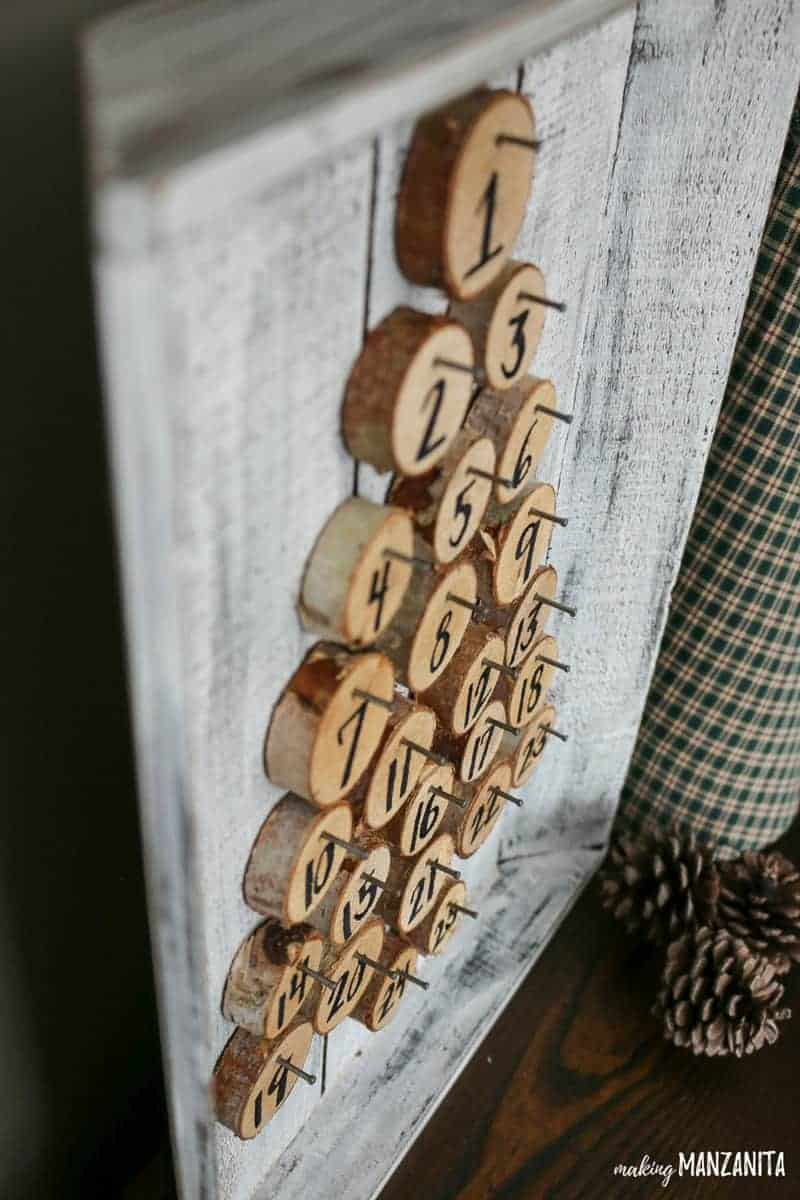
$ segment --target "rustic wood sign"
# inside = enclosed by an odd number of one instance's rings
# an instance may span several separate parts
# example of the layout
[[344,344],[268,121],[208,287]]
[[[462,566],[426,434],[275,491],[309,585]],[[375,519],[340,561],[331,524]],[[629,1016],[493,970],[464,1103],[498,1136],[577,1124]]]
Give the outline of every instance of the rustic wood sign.
[[722,390],[798,79],[796,16],[787,0],[760,0],[742,11],[695,0],[593,0],[585,4],[408,0],[389,22],[366,0],[297,5],[206,3],[121,13],[86,41],[99,313],[130,649],[143,826],[180,1196],[213,1200],[301,1199],[318,1189],[320,1161],[330,1193],[368,1200],[526,972],[599,857],[628,761]]

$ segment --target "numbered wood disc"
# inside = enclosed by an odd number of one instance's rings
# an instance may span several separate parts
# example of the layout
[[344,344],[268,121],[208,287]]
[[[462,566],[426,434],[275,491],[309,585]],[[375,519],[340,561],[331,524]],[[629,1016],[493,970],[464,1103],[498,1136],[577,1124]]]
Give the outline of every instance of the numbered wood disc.
[[498,667],[503,665],[505,651],[503,638],[486,625],[470,624],[458,649],[447,669],[424,695],[447,729],[458,736],[466,733],[475,723],[493,698],[500,674]]
[[458,767],[458,778],[465,783],[474,782],[487,772],[500,748],[504,730],[492,721],[506,722],[506,710],[501,700],[494,700],[489,703],[473,726],[465,741]]
[[372,769],[366,792],[362,819],[371,829],[380,829],[393,819],[411,795],[429,760],[409,743],[429,749],[433,746],[436,724],[436,716],[431,708],[418,704],[405,704],[397,700],[398,708],[402,707],[400,714],[392,719]]
[[281,799],[263,823],[250,854],[244,877],[244,897],[250,907],[266,916],[279,915],[285,925],[301,924],[322,900],[338,874],[345,857],[345,851],[325,836],[326,832],[346,842],[352,834],[353,820],[349,806],[343,802],[319,814],[298,797],[290,794]]
[[397,930],[403,934],[413,930],[428,914],[442,891],[450,882],[450,878],[443,872],[433,869],[431,863],[435,860],[445,866],[450,866],[454,852],[454,842],[451,835],[445,833],[439,835],[423,850],[407,875],[396,918]]
[[423,117],[415,127],[397,202],[396,249],[400,269],[414,282],[443,287],[453,297],[464,300],[474,298],[498,276],[510,255],[527,209],[536,151],[528,144],[535,139],[534,115],[527,100],[515,92],[481,90],[459,99]]
[[382,918],[374,917],[369,919],[359,932],[348,942],[337,958],[325,965],[324,974],[335,986],[332,990],[322,986],[313,1019],[313,1025],[316,1033],[327,1034],[344,1020],[355,1008],[374,974],[373,969],[357,956],[362,955],[377,961],[380,957],[384,936],[384,924]]
[[431,912],[412,934],[413,943],[420,952],[429,956],[441,954],[445,950],[457,928],[462,915],[454,905],[466,905],[466,888],[463,882],[458,881],[450,884],[443,890]]
[[555,492],[552,485],[540,483],[524,498],[512,519],[499,530],[497,538],[499,548],[494,568],[493,583],[494,598],[500,606],[512,604],[525,590],[537,569],[542,566],[549,547],[552,534],[553,523],[531,511],[536,510],[551,515],[555,513]]
[[513,668],[519,667],[531,653],[534,643],[541,635],[551,609],[542,600],[555,600],[558,584],[557,571],[551,566],[545,566],[536,571],[532,577],[527,589],[515,609],[512,617],[505,630],[505,660],[507,665]]
[[497,475],[500,481],[495,484],[494,494],[496,503],[501,506],[509,504],[524,492],[532,487],[537,477],[537,469],[552,431],[553,419],[543,408],[554,409],[556,402],[555,389],[550,381],[529,377],[508,391],[500,394],[485,390],[478,396],[469,415],[469,427],[475,431],[491,436],[498,449]]
[[299,969],[301,965],[317,971],[322,958],[324,943],[321,935],[308,925],[284,927],[276,919],[268,919],[251,932],[240,945],[229,969],[222,1005],[223,1015],[229,1020],[256,1035],[270,1040],[280,1035],[295,1018],[315,985],[309,976]]
[[215,1067],[213,1081],[213,1092],[217,1119],[242,1139],[251,1139],[262,1131],[291,1093],[299,1079],[283,1064],[287,1061],[302,1069],[307,1059],[313,1036],[312,1024],[307,1021],[298,1021],[277,1039],[269,1042],[238,1028],[226,1045]]
[[409,686],[415,693],[421,693],[431,686],[446,668],[459,647],[472,615],[468,607],[453,601],[450,597],[455,596],[473,605],[477,599],[477,577],[475,568],[471,563],[465,562],[454,566],[442,575],[424,610],[410,648],[407,673]]
[[343,409],[343,433],[352,456],[370,463],[379,471],[393,470],[408,477],[428,473],[442,458],[461,427],[472,394],[474,353],[471,337],[459,323],[403,307],[393,311],[368,337],[348,381]]
[[549,705],[544,705],[534,716],[529,725],[525,727],[512,759],[512,787],[520,787],[529,781],[540,761],[548,740],[543,727],[551,724],[555,718],[555,709]]
[[332,943],[339,945],[347,942],[364,926],[383,895],[380,888],[373,879],[385,881],[388,877],[391,863],[391,854],[387,844],[372,845],[366,858],[357,862],[347,874],[347,880],[338,896],[331,918],[328,935]]
[[495,468],[495,449],[489,438],[471,435],[461,430],[440,466],[433,473],[417,478],[397,477],[391,488],[387,500],[412,512],[418,533],[430,546],[435,560],[440,563],[452,562],[466,549],[478,530],[490,500],[493,484],[486,476],[493,476]]
[[509,261],[491,284],[469,303],[453,302],[449,310],[452,316],[462,322],[472,335],[479,363],[483,364],[487,386],[494,391],[505,391],[524,379],[539,342],[547,310],[545,306],[532,302],[529,297],[546,297],[545,281],[541,271],[532,264]]
[[401,509],[379,505],[359,497],[353,497],[340,504],[326,523],[315,544],[308,561],[301,586],[300,612],[305,627],[354,647],[370,645],[391,621],[399,607],[412,577],[413,567],[391,554],[410,556],[414,548],[413,526],[409,515]]
[[376,1032],[389,1024],[397,1014],[400,1004],[410,986],[405,973],[414,975],[417,969],[418,955],[415,949],[390,934],[386,937],[381,962],[389,970],[397,973],[396,977],[390,979],[375,973],[359,1004],[352,1015],[370,1030]]
[[545,700],[547,693],[552,684],[555,670],[550,664],[540,661],[539,654],[548,658],[558,660],[556,640],[549,636],[542,636],[534,645],[530,654],[518,671],[517,679],[509,690],[507,705],[509,723],[520,729],[532,720],[537,710]]
[[426,769],[416,786],[409,800],[387,832],[400,855],[404,857],[413,857],[428,845],[435,835],[445,817],[448,802],[436,789],[452,793],[454,789],[455,771],[453,765],[447,764]]
[[454,836],[457,856],[463,859],[469,858],[479,850],[496,826],[507,802],[496,790],[509,791],[512,783],[512,768],[510,762],[504,761],[496,764],[475,789],[467,807],[459,818]]

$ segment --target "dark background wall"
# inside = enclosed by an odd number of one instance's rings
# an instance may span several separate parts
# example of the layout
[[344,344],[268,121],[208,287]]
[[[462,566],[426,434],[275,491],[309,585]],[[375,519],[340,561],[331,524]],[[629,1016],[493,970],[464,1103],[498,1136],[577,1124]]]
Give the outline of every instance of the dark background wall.
[[15,0],[0,7],[3,172],[0,193],[2,244],[4,435],[2,439],[2,598],[4,826],[0,841],[0,1197],[113,1197],[163,1134],[163,1099],[139,845],[102,419],[93,336],[76,37],[84,23],[123,5],[105,0]]

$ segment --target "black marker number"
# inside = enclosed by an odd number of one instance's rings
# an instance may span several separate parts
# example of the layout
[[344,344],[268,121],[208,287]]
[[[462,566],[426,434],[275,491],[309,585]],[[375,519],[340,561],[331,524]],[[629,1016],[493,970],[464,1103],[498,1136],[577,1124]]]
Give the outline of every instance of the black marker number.
[[497,203],[497,199],[499,176],[495,170],[491,176],[488,184],[482,195],[476,210],[478,212],[485,208],[485,215],[481,239],[480,256],[477,262],[465,272],[464,279],[468,278],[484,267],[489,262],[502,252],[504,248],[502,244],[492,247],[492,235]]
[[377,570],[373,572],[368,599],[368,604],[376,604],[376,609],[372,626],[374,634],[378,632],[382,623],[385,598],[389,585],[389,575],[391,564],[388,560],[383,564],[382,571]]
[[430,659],[430,674],[435,674],[440,668],[448,651],[450,643],[450,636],[449,629],[453,616],[453,609],[447,609],[440,620],[435,636],[435,640]]
[[350,723],[355,722],[353,734],[340,783],[340,788],[345,788],[349,783],[354,765],[355,757],[367,709],[367,701],[363,700],[360,704],[340,727],[337,734],[337,741],[340,746],[344,745],[344,734]]
[[515,550],[515,561],[523,563],[520,577],[522,584],[527,583],[533,569],[536,544],[541,523],[538,519],[525,526],[518,540]]
[[454,518],[461,518],[462,523],[459,531],[454,537],[452,533],[448,539],[450,547],[457,548],[467,531],[473,508],[472,504],[465,501],[465,498],[476,482],[473,477],[457,495],[454,513]]
[[437,422],[443,401],[446,387],[445,379],[440,379],[430,389],[423,400],[421,408],[424,414],[432,397],[433,401],[430,414],[423,438],[416,455],[416,462],[420,462],[445,443],[446,439],[445,435],[441,435],[437,438],[432,437]]
[[541,680],[546,666],[541,662],[529,679],[523,679],[517,707],[517,724],[522,726],[525,722],[525,717],[533,714],[538,706],[542,693]]
[[509,325],[515,330],[510,344],[516,350],[516,357],[512,367],[507,369],[505,363],[501,363],[501,369],[505,379],[512,379],[520,369],[525,353],[526,347],[525,326],[530,313],[530,309],[524,309],[521,313],[511,318]]

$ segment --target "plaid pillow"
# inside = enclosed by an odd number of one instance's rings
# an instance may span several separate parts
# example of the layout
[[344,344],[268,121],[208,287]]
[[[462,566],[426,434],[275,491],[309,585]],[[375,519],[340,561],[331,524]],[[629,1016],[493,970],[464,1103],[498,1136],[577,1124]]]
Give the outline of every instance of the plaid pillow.
[[800,100],[793,116],[722,407],[639,734],[621,800],[618,821],[630,828],[674,822],[730,849],[757,848],[773,841],[787,828],[797,810],[800,791],[800,496],[797,489],[800,458]]

